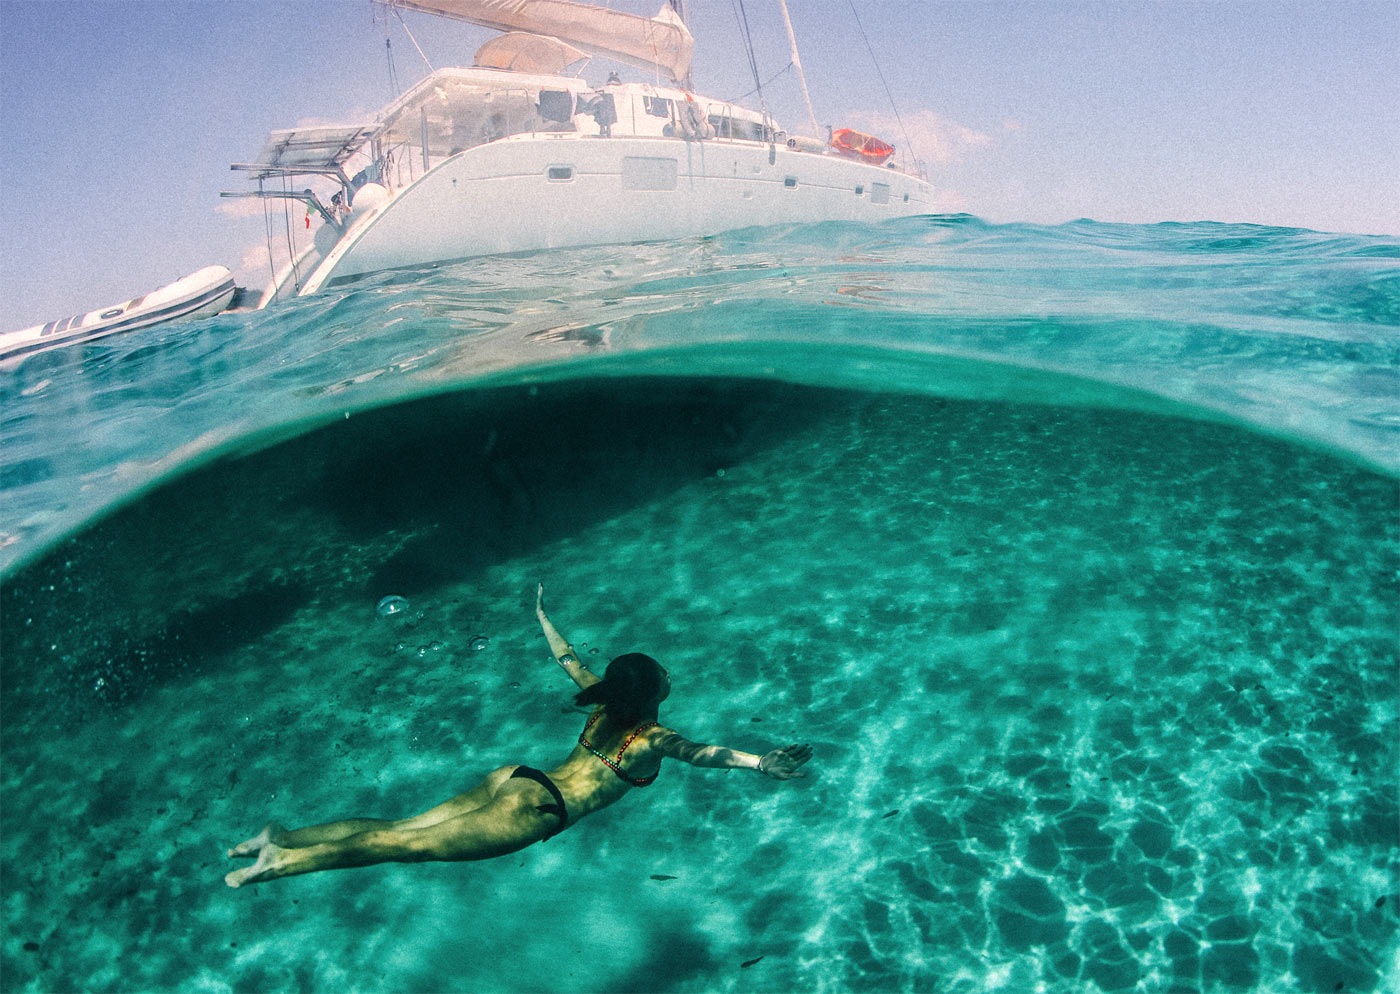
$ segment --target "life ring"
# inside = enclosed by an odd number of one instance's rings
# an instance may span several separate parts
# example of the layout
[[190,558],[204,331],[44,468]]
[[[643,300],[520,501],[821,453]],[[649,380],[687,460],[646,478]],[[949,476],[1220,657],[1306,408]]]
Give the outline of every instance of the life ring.
[[834,131],[829,142],[830,146],[841,153],[877,165],[881,164],[895,153],[893,146],[873,136],[850,129],[842,128]]

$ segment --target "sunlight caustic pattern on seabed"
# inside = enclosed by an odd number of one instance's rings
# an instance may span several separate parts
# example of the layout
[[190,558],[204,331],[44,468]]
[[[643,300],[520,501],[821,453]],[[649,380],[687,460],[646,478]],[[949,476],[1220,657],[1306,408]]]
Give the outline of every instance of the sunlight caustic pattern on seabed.
[[[1395,607],[1384,588],[1398,556],[1388,483],[1330,459],[1265,441],[1240,450],[1235,430],[1146,416],[799,392],[775,401],[750,385],[726,417],[744,450],[659,417],[657,442],[633,450],[635,470],[656,475],[646,499],[509,555],[483,556],[470,529],[454,533],[445,510],[470,493],[479,511],[507,517],[454,472],[432,478],[424,451],[383,461],[389,478],[371,506],[327,492],[327,450],[306,444],[221,471],[185,495],[191,519],[162,521],[237,588],[257,581],[197,529],[244,534],[262,580],[292,603],[209,660],[148,640],[172,672],[127,675],[128,697],[54,740],[44,717],[8,727],[4,790],[32,810],[5,832],[9,927],[39,948],[7,958],[35,990],[85,978],[96,989],[391,987],[518,990],[1063,989],[1371,989],[1381,982],[1396,925],[1394,831]],[[531,623],[529,583],[553,576],[576,639],[594,662],[638,647],[657,653],[678,676],[664,719],[693,736],[752,748],[803,736],[816,745],[815,780],[795,787],[668,764],[658,785],[547,843],[496,863],[375,868],[274,883],[235,907],[219,884],[223,843],[263,820],[408,813],[435,802],[501,762],[556,760],[581,723]],[[473,563],[461,580],[423,585],[402,614],[378,617],[366,574],[432,573],[440,557]],[[251,504],[217,510],[219,493],[268,494],[290,484],[304,496],[285,521],[251,520]],[[469,956],[460,937],[482,919],[508,923],[511,958]],[[449,414],[440,402],[386,415],[394,429],[427,432]],[[150,536],[140,514],[93,533],[107,550]],[[346,530],[387,500],[406,512],[382,534]],[[534,514],[568,513],[547,487],[528,488]],[[558,928],[559,914],[589,894],[582,934]],[[710,469],[658,467],[668,443]]]

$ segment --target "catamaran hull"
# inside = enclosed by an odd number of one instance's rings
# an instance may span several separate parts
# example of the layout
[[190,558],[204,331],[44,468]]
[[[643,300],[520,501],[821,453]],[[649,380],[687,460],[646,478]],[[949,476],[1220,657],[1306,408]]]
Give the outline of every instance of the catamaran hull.
[[0,363],[49,349],[88,342],[114,334],[168,322],[217,314],[228,307],[235,293],[235,285],[229,270],[222,266],[209,266],[159,289],[124,303],[9,333],[0,334]]
[[[552,248],[641,242],[712,234],[750,226],[831,220],[878,220],[932,212],[930,184],[911,175],[831,155],[816,154],[758,142],[563,135],[520,135],[470,149],[443,161],[412,183],[355,216],[343,236],[319,258],[296,293],[313,294],[335,281],[371,272],[495,254]],[[270,287],[262,306],[293,288]]]

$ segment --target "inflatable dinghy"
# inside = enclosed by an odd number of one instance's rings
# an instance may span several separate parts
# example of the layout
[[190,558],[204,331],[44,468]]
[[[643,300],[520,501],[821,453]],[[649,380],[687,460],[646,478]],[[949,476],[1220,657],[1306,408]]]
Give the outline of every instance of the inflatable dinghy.
[[214,315],[226,309],[234,297],[235,285],[229,270],[222,266],[209,266],[152,292],[117,305],[0,335],[0,362],[56,347],[88,342],[111,334],[138,329],[165,322]]

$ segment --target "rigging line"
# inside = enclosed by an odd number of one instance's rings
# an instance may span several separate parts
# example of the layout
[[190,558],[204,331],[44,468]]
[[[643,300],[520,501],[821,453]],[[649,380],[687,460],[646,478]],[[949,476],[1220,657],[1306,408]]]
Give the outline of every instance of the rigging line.
[[761,84],[754,51],[743,6],[743,0],[731,0],[731,6],[735,14],[746,48],[746,53],[755,83],[755,92],[759,93],[762,102]]
[[401,89],[397,74],[395,61],[391,43],[389,21],[386,15],[384,22],[385,30],[385,40],[389,79],[391,90],[391,99],[395,99],[401,94]]
[[415,37],[403,19],[402,12],[396,5],[393,9],[401,25],[431,73],[435,71],[430,61],[417,42]]
[[736,10],[736,16],[739,20],[744,38],[747,53],[756,86],[755,91],[758,95],[760,106],[764,121],[764,129],[769,131],[769,117],[762,91],[762,85],[756,60],[756,56],[752,41],[743,0],[732,0]]
[[[785,67],[763,82],[762,86],[769,86],[776,80],[793,68],[794,64],[790,61]],[[757,89],[752,89],[741,95],[729,99],[724,102],[733,103],[742,100],[755,93]]]
[[[273,255],[272,242],[273,238],[271,221],[267,198],[260,196],[263,208],[265,227],[265,244],[267,251],[270,275],[270,281],[275,283],[276,277],[276,269]],[[258,183],[259,194],[264,191],[264,179],[259,176]]]
[[376,0],[371,3],[371,17],[372,25],[379,25],[382,16],[384,28],[388,75],[391,90],[390,99],[398,98],[401,89],[398,80],[395,60],[391,42],[389,9],[387,5]]
[[394,58],[392,50],[391,41],[387,33],[387,23],[386,25],[386,40],[385,38],[388,67],[389,80],[391,89],[391,99],[397,99],[401,92],[401,87],[398,80]]
[[923,170],[903,123],[899,112],[875,54],[861,23],[853,0],[848,0],[848,5],[866,46],[891,106],[916,169],[922,174]]
[[[297,256],[294,246],[293,224],[290,220],[290,196],[284,196],[284,217],[291,270],[295,288],[300,289],[299,268],[297,264]],[[283,175],[282,180],[284,194],[290,194],[289,176]],[[309,206],[305,209],[309,211]]]

